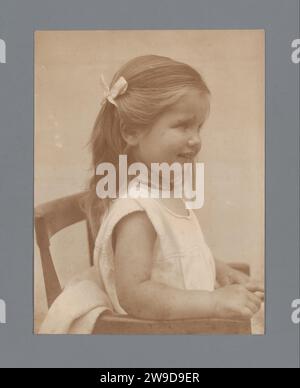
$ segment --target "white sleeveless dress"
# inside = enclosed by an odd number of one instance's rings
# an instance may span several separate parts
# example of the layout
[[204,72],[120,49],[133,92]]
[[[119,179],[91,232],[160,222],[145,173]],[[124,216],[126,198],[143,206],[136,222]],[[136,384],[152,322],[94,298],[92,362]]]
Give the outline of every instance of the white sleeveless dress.
[[[211,252],[206,243],[198,220],[193,210],[189,210],[189,215],[178,215],[165,206],[159,199],[145,198],[120,198],[113,201],[109,210],[104,217],[95,244],[94,259],[107,294],[115,311],[120,314],[128,314],[120,305],[116,291],[112,235],[114,228],[121,219],[131,213],[141,211],[146,213],[156,232],[157,236],[154,249],[151,279],[174,288],[193,290],[213,291],[215,287],[216,274],[215,263]],[[128,243],[134,244],[134,241]]]

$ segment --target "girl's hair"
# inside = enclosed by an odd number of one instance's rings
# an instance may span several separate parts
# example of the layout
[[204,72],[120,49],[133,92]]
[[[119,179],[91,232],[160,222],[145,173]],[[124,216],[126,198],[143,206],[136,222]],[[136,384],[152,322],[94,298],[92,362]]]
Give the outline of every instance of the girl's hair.
[[102,214],[109,208],[110,199],[101,200],[97,197],[96,190],[97,183],[96,168],[100,163],[107,162],[112,163],[115,167],[118,175],[119,154],[128,155],[128,165],[133,161],[122,134],[133,130],[146,131],[151,126],[161,113],[177,101],[188,89],[193,88],[205,94],[210,94],[209,90],[199,73],[189,65],[165,57],[153,55],[148,55],[135,58],[123,66],[114,76],[110,88],[117,82],[120,77],[124,77],[128,84],[127,91],[116,99],[117,107],[108,101],[104,101],[95,123],[90,141],[90,146],[92,154],[92,166],[94,173],[90,181],[85,207],[94,239],[99,229]]

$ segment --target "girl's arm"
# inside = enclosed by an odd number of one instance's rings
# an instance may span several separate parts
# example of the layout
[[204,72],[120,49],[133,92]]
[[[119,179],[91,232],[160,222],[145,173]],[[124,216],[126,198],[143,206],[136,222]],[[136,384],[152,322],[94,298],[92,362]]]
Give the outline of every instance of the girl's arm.
[[[144,212],[135,212],[122,219],[116,227],[114,232],[115,248],[115,269],[117,293],[122,308],[129,314],[138,318],[160,320],[191,319],[215,317],[236,316],[243,315],[250,318],[260,305],[259,299],[245,288],[240,286],[234,286],[228,287],[222,291],[218,290],[214,292],[196,291],[176,289],[150,280],[152,264],[153,250],[156,237],[156,233],[150,221]],[[236,304],[232,303],[235,298],[238,299]],[[227,309],[225,304],[229,305]]]

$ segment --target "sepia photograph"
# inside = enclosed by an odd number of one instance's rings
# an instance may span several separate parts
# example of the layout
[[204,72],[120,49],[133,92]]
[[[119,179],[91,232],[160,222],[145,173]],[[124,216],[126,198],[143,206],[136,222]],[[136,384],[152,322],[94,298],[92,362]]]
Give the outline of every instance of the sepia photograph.
[[222,335],[265,335],[265,30],[215,30],[138,30],[36,31],[34,61],[35,102],[34,125],[34,333],[38,334],[167,335],[173,334]]

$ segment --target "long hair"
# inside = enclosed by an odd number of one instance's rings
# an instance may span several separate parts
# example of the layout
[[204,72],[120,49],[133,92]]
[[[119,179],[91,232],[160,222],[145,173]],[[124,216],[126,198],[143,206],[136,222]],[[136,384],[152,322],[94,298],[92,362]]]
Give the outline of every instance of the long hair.
[[96,192],[97,181],[96,168],[100,163],[106,162],[114,164],[118,175],[119,154],[127,155],[129,165],[133,161],[129,150],[122,134],[132,130],[147,131],[161,113],[177,101],[185,93],[187,89],[194,88],[205,94],[211,94],[200,74],[189,65],[165,57],[153,55],[148,55],[132,59],[126,64],[114,75],[110,87],[114,85],[121,76],[125,78],[128,83],[128,90],[116,99],[117,107],[106,100],[103,104],[95,122],[90,141],[90,147],[92,155],[92,166],[94,174],[90,180],[88,194],[85,206],[94,239],[96,237],[100,224],[102,216],[109,206],[111,199],[98,199]]

